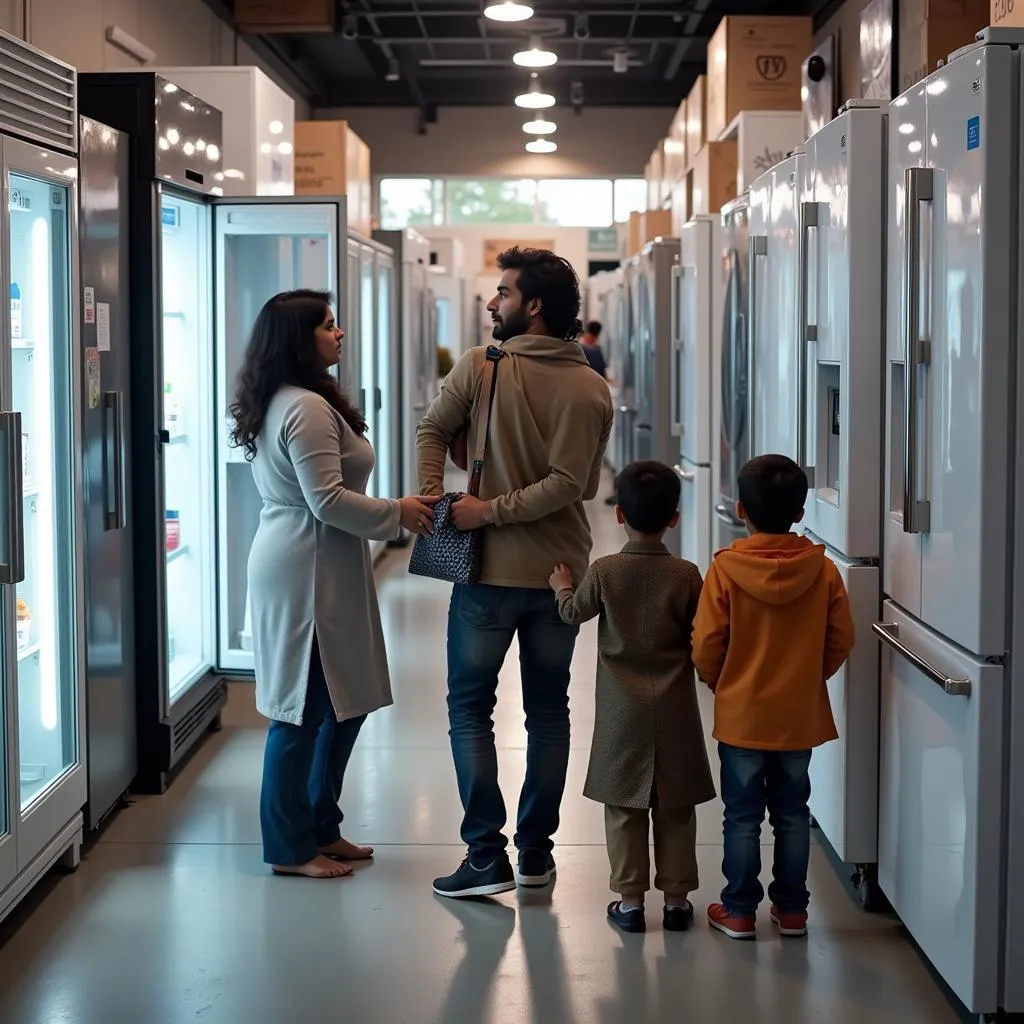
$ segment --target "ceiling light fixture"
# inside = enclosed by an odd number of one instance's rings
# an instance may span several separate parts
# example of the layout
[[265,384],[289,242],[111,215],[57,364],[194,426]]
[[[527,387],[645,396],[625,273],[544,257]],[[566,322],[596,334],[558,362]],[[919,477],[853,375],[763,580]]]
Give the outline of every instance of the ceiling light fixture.
[[541,91],[539,83],[535,78],[531,83],[528,91],[515,97],[515,104],[519,107],[527,109],[544,109],[555,105],[555,96]]
[[526,21],[534,15],[534,9],[528,5],[517,0],[501,0],[489,4],[484,10],[484,15],[491,20],[508,23]]
[[555,122],[538,117],[526,123],[522,126],[524,132],[532,135],[541,136],[553,134],[556,130],[557,126]]
[[518,67],[537,68],[549,67],[555,64],[558,58],[556,53],[543,47],[539,37],[532,37],[528,49],[520,51],[514,54],[513,61]]
[[549,154],[555,152],[558,148],[556,143],[549,139],[543,138],[539,138],[527,142],[525,146],[526,151],[535,154]]

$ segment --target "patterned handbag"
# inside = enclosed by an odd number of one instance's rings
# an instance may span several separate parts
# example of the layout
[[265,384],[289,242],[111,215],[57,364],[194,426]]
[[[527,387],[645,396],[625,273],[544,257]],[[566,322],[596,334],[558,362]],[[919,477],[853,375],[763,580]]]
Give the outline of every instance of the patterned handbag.
[[[416,539],[409,565],[409,573],[457,584],[471,584],[478,581],[482,552],[483,530],[459,531],[450,520],[452,507],[462,495],[458,493],[450,493],[443,496],[434,507],[433,533],[428,536],[420,535]],[[488,393],[487,415],[478,418],[475,453],[467,494],[477,497],[479,493],[490,429],[497,383],[497,366],[505,353],[494,345],[487,347],[480,394]]]

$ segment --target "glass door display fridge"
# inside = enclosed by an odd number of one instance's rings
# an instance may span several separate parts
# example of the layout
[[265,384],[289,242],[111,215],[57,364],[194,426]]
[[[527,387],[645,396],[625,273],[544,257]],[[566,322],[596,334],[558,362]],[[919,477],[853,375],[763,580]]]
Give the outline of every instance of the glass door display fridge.
[[[356,399],[353,383],[362,371],[358,326],[353,327],[345,287],[347,260],[340,247],[346,236],[345,199],[263,198],[231,198],[214,202],[214,332],[217,372],[217,539],[217,670],[233,674],[251,674],[254,668],[247,569],[249,551],[258,526],[262,503],[243,451],[229,445],[233,423],[229,409],[253,324],[262,306],[276,294],[300,288],[328,291],[334,297],[337,319],[346,335],[339,373],[343,388]],[[356,288],[361,287],[360,274],[355,275]]]
[[[4,199],[0,213],[0,287],[9,300],[0,323],[0,714],[0,919],[60,857],[70,866],[77,865],[86,796],[84,753],[84,662],[81,470],[80,452],[81,370],[78,339],[77,162],[76,76],[74,70],[0,33],[0,76],[6,84],[0,102],[0,150]],[[48,83],[41,94],[35,87],[40,77]],[[30,141],[11,138],[13,130]]]
[[174,768],[212,726],[216,729],[227,692],[216,671],[215,407],[213,342],[212,197],[221,189],[221,113],[158,75],[138,72],[80,75],[80,112],[129,136],[129,244],[132,255],[129,295],[132,347],[130,420],[139,765],[135,791],[162,792]]

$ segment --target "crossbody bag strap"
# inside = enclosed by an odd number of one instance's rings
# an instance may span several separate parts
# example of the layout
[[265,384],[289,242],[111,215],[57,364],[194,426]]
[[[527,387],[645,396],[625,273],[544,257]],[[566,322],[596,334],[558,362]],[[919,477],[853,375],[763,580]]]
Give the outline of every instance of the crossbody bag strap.
[[488,394],[486,415],[478,417],[475,442],[468,493],[475,497],[479,495],[486,452],[490,431],[497,381],[497,364],[504,356],[504,352],[498,347],[492,345],[487,347],[481,387],[481,395]]

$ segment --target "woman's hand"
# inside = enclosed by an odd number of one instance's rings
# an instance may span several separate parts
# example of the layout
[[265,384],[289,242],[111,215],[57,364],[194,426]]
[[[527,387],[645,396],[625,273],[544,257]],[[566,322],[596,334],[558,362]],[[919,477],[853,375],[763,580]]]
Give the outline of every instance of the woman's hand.
[[439,496],[410,496],[399,499],[401,525],[405,530],[418,535],[430,535],[433,531],[433,506],[440,500]]

